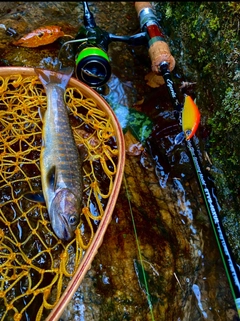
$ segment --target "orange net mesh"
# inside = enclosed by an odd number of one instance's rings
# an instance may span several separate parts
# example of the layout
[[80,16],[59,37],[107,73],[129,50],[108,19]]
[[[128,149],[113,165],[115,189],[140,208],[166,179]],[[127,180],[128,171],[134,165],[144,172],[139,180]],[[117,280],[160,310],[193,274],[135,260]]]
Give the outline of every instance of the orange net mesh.
[[70,120],[77,146],[85,147],[83,167],[84,177],[83,207],[80,223],[76,231],[76,237],[67,244],[58,239],[52,230],[45,205],[28,201],[22,195],[27,191],[32,191],[41,189],[41,183],[39,161],[41,146],[41,131],[42,125],[39,115],[39,106],[42,110],[47,107],[47,101],[44,89],[36,76],[23,77],[19,74],[0,78],[0,208],[0,320],[43,320],[57,303],[68,283],[76,271],[86,250],[90,245],[108,202],[117,168],[118,149],[111,120],[104,111],[98,108],[97,104],[93,99],[84,97],[79,89],[68,87],[65,93],[66,104],[70,110]]

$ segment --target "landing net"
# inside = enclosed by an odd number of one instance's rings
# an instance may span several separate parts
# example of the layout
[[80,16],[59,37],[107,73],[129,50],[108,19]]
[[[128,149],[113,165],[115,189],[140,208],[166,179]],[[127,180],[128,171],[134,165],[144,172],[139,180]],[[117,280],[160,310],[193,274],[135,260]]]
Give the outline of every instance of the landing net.
[[70,111],[70,119],[76,143],[84,153],[83,171],[84,175],[83,207],[80,223],[76,231],[76,236],[70,243],[65,243],[58,239],[53,232],[45,205],[28,201],[22,196],[25,192],[30,191],[41,190],[41,184],[39,160],[41,147],[42,121],[39,117],[39,108],[44,109],[48,106],[44,89],[36,76],[23,77],[19,74],[6,77],[0,77],[0,320],[44,320],[57,303],[61,295],[76,271],[86,250],[90,245],[101,220],[111,192],[117,168],[118,149],[111,120],[105,112],[98,108],[97,103],[91,98],[85,98],[79,89],[68,87],[65,93],[65,101]]

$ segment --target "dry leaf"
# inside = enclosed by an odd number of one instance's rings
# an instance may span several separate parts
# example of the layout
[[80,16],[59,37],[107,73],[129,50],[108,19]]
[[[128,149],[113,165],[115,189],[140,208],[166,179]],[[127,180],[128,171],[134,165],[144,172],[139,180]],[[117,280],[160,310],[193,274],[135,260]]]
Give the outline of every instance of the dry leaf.
[[124,136],[125,140],[125,145],[126,153],[129,155],[133,156],[137,156],[141,154],[144,149],[141,143],[132,135],[130,131],[127,131]]
[[145,76],[145,80],[147,80],[147,85],[148,85],[153,88],[155,88],[159,87],[159,86],[164,84],[165,82],[162,76],[158,75],[157,75],[153,72],[152,71],[150,72]]
[[144,96],[143,98],[135,103],[133,103],[134,108],[135,107],[139,106],[143,104],[145,99],[144,100]]
[[52,43],[60,37],[64,36],[65,34],[64,33],[59,26],[46,26],[37,29],[26,35],[21,38],[17,41],[12,42],[13,45],[25,47],[36,47]]

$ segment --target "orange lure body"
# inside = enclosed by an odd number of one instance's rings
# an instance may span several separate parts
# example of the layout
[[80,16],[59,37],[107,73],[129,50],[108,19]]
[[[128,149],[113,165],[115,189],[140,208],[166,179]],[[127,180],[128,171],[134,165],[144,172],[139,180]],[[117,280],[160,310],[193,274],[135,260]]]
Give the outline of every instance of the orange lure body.
[[[182,128],[184,132],[186,135],[186,139],[188,140],[193,137],[196,132],[197,129],[200,122],[200,113],[197,106],[191,97],[187,95],[185,98],[182,114]],[[187,131],[191,131],[191,132],[188,136]]]

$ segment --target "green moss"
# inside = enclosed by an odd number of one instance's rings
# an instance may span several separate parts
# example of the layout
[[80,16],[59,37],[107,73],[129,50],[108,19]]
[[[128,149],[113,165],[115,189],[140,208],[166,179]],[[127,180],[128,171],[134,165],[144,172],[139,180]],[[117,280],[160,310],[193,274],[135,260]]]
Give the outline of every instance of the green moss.
[[[219,2],[159,2],[156,6],[156,12],[160,20],[160,24],[164,32],[172,54],[175,58],[177,67],[181,69],[187,81],[197,82],[197,104],[202,114],[201,125],[210,128],[210,136],[205,142],[205,147],[214,165],[213,176],[222,207],[222,211],[225,222],[225,226],[230,234],[240,235],[239,220],[237,214],[240,203],[239,199],[240,187],[240,125],[240,53],[239,38],[240,2]],[[232,246],[236,248],[235,238],[231,238]]]

